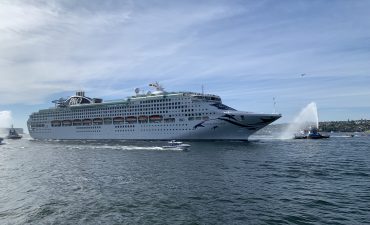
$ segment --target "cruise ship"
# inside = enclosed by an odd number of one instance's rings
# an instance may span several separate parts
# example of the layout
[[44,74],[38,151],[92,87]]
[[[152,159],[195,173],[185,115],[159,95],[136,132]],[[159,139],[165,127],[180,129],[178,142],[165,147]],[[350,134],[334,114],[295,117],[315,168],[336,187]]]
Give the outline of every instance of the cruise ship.
[[65,99],[61,98],[52,102],[56,105],[48,109],[43,109],[30,115],[27,124],[30,135],[33,139],[84,140],[201,140],[247,140],[250,135],[281,117],[281,114],[268,114],[239,111],[223,104],[221,99],[218,95],[189,92],[166,92],[163,87],[156,82],[149,85],[154,88],[153,92],[142,93],[137,87],[134,95],[125,99],[110,101],[104,101],[100,98],[92,98],[85,96],[85,91],[78,91],[75,95]]

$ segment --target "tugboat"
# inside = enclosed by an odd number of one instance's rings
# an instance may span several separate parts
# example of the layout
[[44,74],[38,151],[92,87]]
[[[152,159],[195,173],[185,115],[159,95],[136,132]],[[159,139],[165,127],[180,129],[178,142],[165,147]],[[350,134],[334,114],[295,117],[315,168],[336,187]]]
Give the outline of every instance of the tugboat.
[[328,138],[331,136],[327,135],[323,135],[319,133],[317,128],[314,128],[310,129],[310,130],[307,137],[309,139],[321,139]]
[[177,140],[172,140],[168,142],[168,145],[164,146],[162,146],[163,149],[167,149],[180,150],[187,150],[191,147],[190,146],[189,144],[184,144],[183,142],[175,141]]
[[323,135],[319,133],[317,128],[315,127],[310,127],[310,129],[308,131],[306,130],[300,132],[300,134],[295,134],[294,139],[321,139],[327,138],[331,137],[328,135]]
[[19,135],[13,127],[13,124],[12,126],[9,130],[9,132],[7,136],[5,137],[8,139],[21,139],[22,137],[23,136]]

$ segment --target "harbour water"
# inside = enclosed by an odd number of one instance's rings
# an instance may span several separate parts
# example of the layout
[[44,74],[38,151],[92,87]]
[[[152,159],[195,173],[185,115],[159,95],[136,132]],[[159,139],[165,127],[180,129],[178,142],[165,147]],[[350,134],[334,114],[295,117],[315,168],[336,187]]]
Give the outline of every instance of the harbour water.
[[327,140],[284,140],[262,139],[249,142],[190,142],[192,148],[188,151],[163,150],[160,146],[166,142],[78,142],[58,141],[42,142],[28,139],[16,140],[7,140],[0,147],[0,225],[31,224],[363,224],[370,223],[370,137],[360,137],[346,138],[333,137]]

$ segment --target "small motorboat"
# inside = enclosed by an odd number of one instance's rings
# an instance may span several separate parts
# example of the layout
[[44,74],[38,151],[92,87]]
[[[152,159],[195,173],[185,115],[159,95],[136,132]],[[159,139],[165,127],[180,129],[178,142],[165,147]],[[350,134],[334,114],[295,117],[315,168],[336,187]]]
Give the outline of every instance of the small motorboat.
[[5,137],[8,139],[21,139],[22,137],[23,136],[19,135],[13,127],[13,125],[9,130],[9,132],[7,136]]
[[168,142],[168,145],[162,146],[163,149],[167,149],[180,150],[187,150],[191,147],[190,146],[189,144],[184,144],[183,142],[175,141],[177,140],[172,140]]

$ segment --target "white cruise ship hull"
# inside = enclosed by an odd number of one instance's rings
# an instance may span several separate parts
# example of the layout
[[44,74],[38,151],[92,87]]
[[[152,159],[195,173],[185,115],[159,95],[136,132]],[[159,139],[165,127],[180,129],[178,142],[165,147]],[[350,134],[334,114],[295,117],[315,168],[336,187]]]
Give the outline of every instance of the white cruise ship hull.
[[261,114],[239,111],[223,104],[220,97],[216,95],[187,92],[165,92],[156,84],[158,92],[140,95],[138,90],[136,95],[124,100],[105,102],[101,99],[85,97],[83,90],[68,99],[61,99],[54,101],[55,108],[44,109],[31,114],[27,123],[29,132],[34,139],[83,140],[198,140],[247,140],[250,135],[281,117],[281,114]]
[[[158,123],[148,123],[142,124],[138,123],[132,124],[127,123],[118,125],[101,125],[79,126],[51,127],[30,131],[31,137],[43,140],[47,139],[70,140],[174,140],[247,140],[249,136],[282,116],[278,114],[255,114],[238,112],[239,115],[234,117],[235,119],[229,118],[222,116],[207,120],[202,120],[172,124]],[[244,120],[240,120],[240,116],[244,116]],[[226,112],[224,115],[228,115]]]

